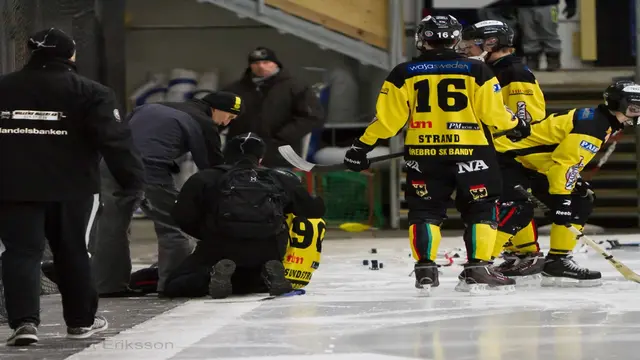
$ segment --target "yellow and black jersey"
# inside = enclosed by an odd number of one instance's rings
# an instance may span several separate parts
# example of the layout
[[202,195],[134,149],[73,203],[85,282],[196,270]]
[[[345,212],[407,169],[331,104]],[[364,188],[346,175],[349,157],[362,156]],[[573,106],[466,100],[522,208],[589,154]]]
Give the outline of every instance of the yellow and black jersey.
[[376,104],[376,119],[369,125],[360,141],[372,146],[380,139],[386,139],[394,136],[401,131],[408,121],[409,125],[405,139],[406,156],[410,158],[426,156],[467,156],[472,155],[474,147],[485,147],[492,144],[491,132],[509,130],[518,125],[514,114],[507,109],[502,98],[500,84],[487,65],[479,61],[465,58],[451,50],[426,52],[412,61],[400,64],[393,69],[384,82]]
[[[533,120],[539,120],[544,118],[546,114],[546,105],[543,93],[534,74],[523,63],[521,59],[511,55],[499,59],[490,65],[501,86],[501,91],[504,102],[519,118],[526,119],[529,123]],[[512,142],[506,137],[498,137],[493,141],[499,146],[508,146],[507,142]]]
[[289,241],[286,254],[283,260],[283,264],[285,268],[285,277],[290,280],[294,288],[298,289],[306,286],[310,282],[313,272],[319,267],[320,263],[322,248],[322,244],[326,231],[326,222],[322,219],[310,219],[289,214],[286,221],[289,228]]
[[546,114],[546,105],[544,95],[535,76],[520,58],[510,55],[499,59],[490,65],[496,76],[501,86],[504,103],[520,118],[529,121],[543,119]]
[[534,170],[547,176],[550,185],[549,194],[571,194],[580,172],[592,159],[609,137],[612,131],[611,124],[617,121],[603,105],[597,108],[580,108],[561,113],[554,113],[541,120],[534,120],[531,124],[531,136],[516,142],[506,142],[496,143],[496,150],[508,157],[513,158],[527,168]]

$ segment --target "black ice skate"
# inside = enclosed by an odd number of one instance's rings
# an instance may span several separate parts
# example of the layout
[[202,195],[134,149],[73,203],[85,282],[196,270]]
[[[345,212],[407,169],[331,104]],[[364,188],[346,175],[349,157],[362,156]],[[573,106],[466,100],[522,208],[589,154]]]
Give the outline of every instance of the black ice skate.
[[547,257],[542,274],[543,277],[541,283],[542,286],[573,287],[593,287],[602,285],[601,273],[597,271],[592,271],[586,268],[579,266],[570,255],[563,257]]
[[269,294],[272,296],[277,296],[285,294],[289,292],[293,291],[293,287],[291,283],[285,276],[285,269],[282,262],[275,260],[271,260],[264,264],[264,279],[265,283],[269,289]]
[[429,294],[432,287],[439,287],[439,277],[438,268],[437,264],[430,262],[432,263],[416,263],[414,267],[415,281],[415,288],[419,289],[420,293],[425,295]]
[[536,252],[537,253],[517,254],[508,253],[504,254],[505,261],[492,269],[507,277],[514,279],[518,286],[538,285],[542,278],[542,272],[545,265],[545,260],[542,253]]
[[463,265],[464,269],[458,277],[459,282],[455,289],[456,291],[469,292],[475,295],[484,295],[497,293],[504,294],[515,292],[515,280],[509,278],[494,270],[488,262],[478,262],[476,263],[467,263]]
[[224,259],[221,260],[212,267],[211,275],[209,285],[209,294],[214,299],[222,299],[232,295],[232,288],[231,277],[235,271],[237,265],[232,260]]

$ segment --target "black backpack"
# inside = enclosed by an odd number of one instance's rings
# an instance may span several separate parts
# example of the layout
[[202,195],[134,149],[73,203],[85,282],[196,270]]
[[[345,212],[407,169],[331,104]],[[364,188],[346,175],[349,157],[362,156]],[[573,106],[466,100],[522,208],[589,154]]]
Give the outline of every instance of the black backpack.
[[270,237],[282,232],[285,228],[285,217],[284,213],[285,197],[281,183],[271,174],[269,169],[238,165],[228,169],[217,183],[215,216],[216,228],[222,235],[234,238],[245,238],[250,239]]

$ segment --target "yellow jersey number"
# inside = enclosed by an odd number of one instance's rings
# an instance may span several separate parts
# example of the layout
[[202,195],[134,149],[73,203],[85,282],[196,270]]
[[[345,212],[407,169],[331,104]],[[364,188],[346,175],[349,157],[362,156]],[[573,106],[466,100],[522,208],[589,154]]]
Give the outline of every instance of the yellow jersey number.
[[308,284],[314,271],[319,267],[322,248],[322,244],[326,231],[326,222],[322,219],[308,219],[290,214],[287,219],[287,223],[289,227],[289,241],[287,251],[283,262],[285,269],[285,277],[290,280],[294,288],[303,288]]

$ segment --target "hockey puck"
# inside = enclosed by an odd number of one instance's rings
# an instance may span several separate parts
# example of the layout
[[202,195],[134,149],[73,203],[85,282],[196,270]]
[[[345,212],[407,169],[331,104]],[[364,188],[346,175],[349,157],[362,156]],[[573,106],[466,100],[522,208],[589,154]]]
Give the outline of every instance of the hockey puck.
[[371,265],[370,269],[373,270],[379,270],[379,264],[377,260],[371,260]]
[[363,260],[362,263],[362,265],[367,266],[365,265],[369,265],[369,260]]
[[382,269],[383,267],[383,263],[379,263],[379,268]]
[[375,248],[371,248],[370,253],[373,254],[377,254],[377,249]]

